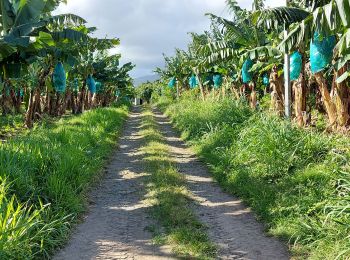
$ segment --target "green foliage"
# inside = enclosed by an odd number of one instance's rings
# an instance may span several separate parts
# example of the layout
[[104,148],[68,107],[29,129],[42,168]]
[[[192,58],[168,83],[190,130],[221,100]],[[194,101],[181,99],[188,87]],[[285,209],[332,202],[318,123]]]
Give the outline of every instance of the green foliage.
[[346,145],[349,141],[347,137],[333,136],[296,128],[289,123],[278,118],[259,113],[255,113],[238,102],[227,100],[216,102],[209,100],[204,102],[193,99],[184,99],[174,103],[168,103],[166,111],[187,140],[194,146],[196,150],[211,167],[215,178],[229,191],[239,196],[252,207],[260,219],[266,223],[270,233],[290,242],[294,255],[303,258],[321,259],[319,258],[333,259],[337,256],[341,258],[348,258],[350,254],[348,239],[350,218],[348,203],[350,149]]
[[126,106],[121,108],[112,108],[98,109],[86,113],[80,116],[61,120],[56,123],[38,127],[31,132],[8,141],[0,145],[0,163],[1,167],[0,174],[0,220],[0,248],[0,258],[23,259],[44,258],[66,238],[68,234],[69,223],[74,222],[84,209],[85,200],[84,193],[93,180],[97,179],[101,167],[106,157],[113,148],[116,137],[127,114]]

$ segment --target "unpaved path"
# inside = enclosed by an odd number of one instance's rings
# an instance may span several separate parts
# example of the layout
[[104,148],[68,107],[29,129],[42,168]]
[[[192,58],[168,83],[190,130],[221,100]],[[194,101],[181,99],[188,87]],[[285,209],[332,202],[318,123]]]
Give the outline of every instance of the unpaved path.
[[161,113],[155,111],[156,121],[160,123],[160,128],[168,144],[173,157],[178,166],[179,171],[185,175],[188,182],[188,187],[193,194],[195,199],[198,203],[195,207],[201,222],[206,224],[209,228],[209,235],[212,241],[216,243],[219,247],[219,251],[218,255],[220,259],[264,259],[269,260],[274,259],[278,260],[289,259],[289,255],[285,246],[274,238],[266,236],[263,231],[263,227],[255,218],[249,209],[238,199],[222,191],[218,184],[212,179],[206,166],[196,158],[194,154],[177,135],[173,129],[168,119]]
[[145,175],[142,163],[142,154],[139,150],[143,144],[142,136],[137,133],[140,131],[141,119],[141,114],[139,108],[133,110],[124,128],[124,131],[119,141],[119,149],[116,150],[109,165],[106,169],[106,176],[101,184],[91,195],[92,204],[84,222],[78,227],[71,240],[66,247],[62,251],[58,253],[54,259],[63,260],[116,259],[143,259],[147,260],[158,259],[172,259],[171,250],[166,247],[157,247],[152,244],[152,235],[147,231],[147,227],[153,224],[147,213],[148,204],[144,201],[146,193],[144,182]]
[[[77,229],[68,245],[56,255],[54,259],[65,259],[69,260],[82,259],[175,259],[168,247],[159,247],[152,245],[151,233],[147,232],[147,227],[154,224],[147,214],[148,204],[144,201],[146,193],[144,182],[145,176],[140,149],[144,143],[139,133],[141,122],[140,110],[136,107],[131,114],[119,143],[119,147],[113,156],[110,164],[106,169],[106,177],[99,187],[91,195],[92,204],[89,213],[84,221]],[[178,165],[179,171],[185,174],[194,197],[197,202],[195,209],[201,221],[209,227],[209,234],[213,242],[219,245],[219,259],[289,259],[286,247],[276,240],[264,235],[263,228],[255,219],[250,210],[243,205],[241,201],[221,191],[220,187],[211,179],[207,169],[176,135],[166,117],[160,113],[156,112],[156,119],[171,151],[174,160]]]

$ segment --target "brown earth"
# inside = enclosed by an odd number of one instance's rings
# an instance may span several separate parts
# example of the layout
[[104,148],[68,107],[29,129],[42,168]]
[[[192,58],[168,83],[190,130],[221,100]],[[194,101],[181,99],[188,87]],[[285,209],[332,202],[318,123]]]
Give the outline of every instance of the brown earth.
[[[143,138],[139,133],[142,118],[140,108],[134,108],[125,127],[124,132],[119,142],[119,147],[115,152],[108,167],[103,181],[92,193],[90,197],[92,204],[83,223],[78,226],[67,246],[59,252],[53,259],[65,259],[69,260],[84,259],[176,259],[168,246],[159,247],[152,243],[152,235],[146,228],[155,224],[150,218],[147,210],[150,206],[147,202],[146,197],[147,193],[144,180],[146,175],[142,160],[143,155],[140,150],[143,144]],[[200,220],[208,226],[208,232],[211,239],[219,248],[218,259],[289,259],[286,246],[274,238],[266,236],[261,225],[247,207],[238,199],[222,191],[216,182],[212,179],[206,166],[196,158],[194,154],[176,134],[167,118],[159,112],[155,112],[155,118],[158,123],[168,145],[172,156],[180,172],[186,176],[189,190],[193,193],[194,202],[193,206]]]

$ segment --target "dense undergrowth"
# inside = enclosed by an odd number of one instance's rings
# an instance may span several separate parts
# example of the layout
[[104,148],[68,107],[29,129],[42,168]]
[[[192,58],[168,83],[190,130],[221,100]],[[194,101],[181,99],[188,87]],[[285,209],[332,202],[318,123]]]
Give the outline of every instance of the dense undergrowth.
[[252,207],[259,219],[263,220],[267,227],[269,233],[279,237],[289,242],[292,253],[296,258],[325,259],[344,259],[350,257],[350,160],[349,137],[330,135],[307,129],[300,129],[285,121],[261,112],[253,112],[243,103],[227,99],[222,101],[209,100],[205,102],[186,97],[175,103],[162,97],[159,101],[159,105],[172,119],[177,128],[183,133],[183,137],[190,142],[201,157],[210,164],[214,176],[226,190],[241,197],[244,201]]
[[186,182],[184,176],[177,170],[175,165],[172,161],[168,147],[149,107],[144,110],[143,115],[141,135],[145,138],[146,144],[142,150],[145,155],[144,160],[149,173],[148,184],[151,203],[154,205],[151,212],[153,217],[161,224],[162,228],[156,226],[151,229],[155,236],[155,242],[162,244],[170,244],[174,252],[179,256],[186,259],[214,259],[216,254],[216,247],[210,242],[204,225],[200,223],[193,211],[191,204],[194,203],[186,186]]
[[80,116],[66,118],[53,123],[39,126],[32,131],[21,135],[1,144],[0,155],[0,259],[41,259],[49,257],[53,250],[65,240],[69,234],[70,225],[78,220],[78,215],[84,211],[86,201],[84,195],[91,182],[97,179],[104,161],[113,148],[117,136],[127,115],[127,106],[122,106],[118,108],[104,108],[87,112]]

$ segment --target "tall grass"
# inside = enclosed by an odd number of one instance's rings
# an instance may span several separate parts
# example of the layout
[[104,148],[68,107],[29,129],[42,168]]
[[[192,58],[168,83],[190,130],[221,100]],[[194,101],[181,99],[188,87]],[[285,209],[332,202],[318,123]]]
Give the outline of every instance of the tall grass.
[[127,115],[127,106],[119,108],[110,108],[98,109],[86,113],[80,116],[63,119],[55,123],[39,127],[29,133],[25,134],[1,144],[0,155],[0,259],[20,259],[47,258],[56,247],[62,243],[68,236],[70,223],[77,221],[77,217],[84,211],[86,201],[84,194],[91,182],[98,178],[100,170],[107,156],[114,147],[115,140]]
[[163,102],[162,106],[186,139],[193,145],[196,150],[211,166],[213,174],[223,187],[230,192],[239,196],[257,212],[258,218],[265,222],[268,232],[288,241],[295,256],[302,258],[318,259],[323,258],[329,259],[350,257],[350,213],[349,206],[350,176],[349,172],[350,162],[349,138],[341,136],[328,135],[308,130],[300,129],[287,122],[275,117],[251,111],[242,103],[230,100],[217,101],[211,100],[203,102],[188,97],[177,102]]

